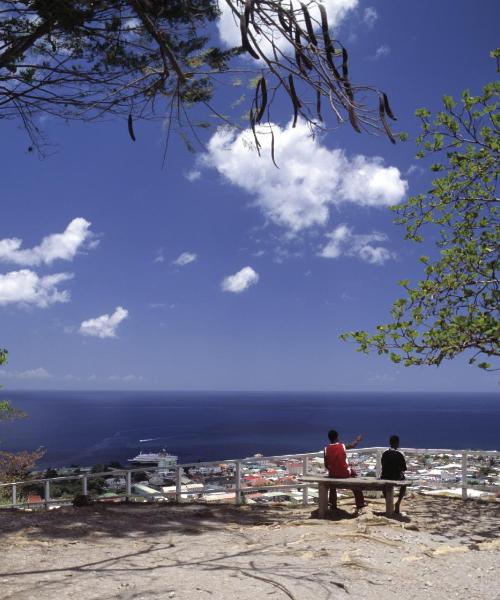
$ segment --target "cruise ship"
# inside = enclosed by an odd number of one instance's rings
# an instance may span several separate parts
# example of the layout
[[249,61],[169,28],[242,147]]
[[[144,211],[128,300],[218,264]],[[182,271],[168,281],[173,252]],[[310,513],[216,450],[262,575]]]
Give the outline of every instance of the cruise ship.
[[155,464],[162,468],[171,468],[176,466],[179,457],[168,453],[164,450],[160,451],[162,452],[152,453],[140,452],[137,456],[128,460],[128,462],[139,464],[144,464],[151,465]]

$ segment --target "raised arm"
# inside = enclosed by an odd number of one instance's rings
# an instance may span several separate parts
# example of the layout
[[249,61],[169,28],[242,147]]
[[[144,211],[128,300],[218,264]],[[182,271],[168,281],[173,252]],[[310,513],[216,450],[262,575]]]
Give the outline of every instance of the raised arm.
[[352,449],[356,447],[362,441],[363,437],[362,435],[358,435],[350,444],[346,444],[346,449]]

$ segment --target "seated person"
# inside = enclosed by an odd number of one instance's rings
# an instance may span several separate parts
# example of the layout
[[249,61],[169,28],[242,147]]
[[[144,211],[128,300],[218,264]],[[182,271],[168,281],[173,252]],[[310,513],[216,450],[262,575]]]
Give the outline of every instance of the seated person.
[[[339,435],[337,431],[331,430],[328,434],[330,444],[324,448],[324,464],[329,473],[329,477],[336,478],[349,478],[357,476],[355,471],[347,462],[346,450],[356,447],[362,439],[362,435],[358,435],[354,441],[345,445],[339,441]],[[356,504],[356,509],[359,510],[365,506],[364,496],[362,490],[353,490]],[[331,487],[329,491],[329,500],[330,508],[337,509],[337,493],[335,488]]]
[[[404,473],[407,469],[405,458],[403,454],[399,449],[400,445],[400,441],[397,435],[390,436],[390,448],[383,453],[381,461],[382,465],[381,479],[394,480],[400,481],[405,479]],[[400,509],[401,503],[406,491],[406,486],[401,486],[400,488],[399,497],[395,505],[394,513],[400,514]]]

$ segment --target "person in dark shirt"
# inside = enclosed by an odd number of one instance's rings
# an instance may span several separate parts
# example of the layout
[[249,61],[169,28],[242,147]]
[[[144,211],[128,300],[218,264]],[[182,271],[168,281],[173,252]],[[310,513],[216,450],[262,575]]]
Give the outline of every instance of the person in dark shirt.
[[[381,479],[394,480],[400,481],[405,479],[404,473],[407,469],[406,462],[403,454],[399,451],[400,443],[399,437],[396,435],[390,436],[390,448],[383,453],[381,461],[382,465]],[[395,505],[395,513],[400,515],[400,509],[401,503],[406,491],[406,486],[401,486],[400,488],[399,497]]]

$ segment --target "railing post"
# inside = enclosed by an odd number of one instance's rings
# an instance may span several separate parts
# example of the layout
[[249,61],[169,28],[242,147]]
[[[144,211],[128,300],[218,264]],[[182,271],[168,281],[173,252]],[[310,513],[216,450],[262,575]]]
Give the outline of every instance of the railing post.
[[82,481],[82,494],[85,496],[89,495],[88,494],[88,479],[86,475],[84,475]]
[[468,460],[468,456],[467,452],[464,451],[462,454],[462,500],[466,500],[468,496],[467,491],[467,472]]
[[131,475],[132,475],[131,471],[127,471],[126,476],[126,495],[127,501],[132,494],[132,480]]
[[45,503],[45,507],[47,508],[50,501],[50,480],[45,480],[44,499]]
[[12,505],[14,508],[17,504],[17,488],[16,484],[12,484]]
[[380,478],[382,470],[382,450],[378,449],[376,453],[376,470],[375,468],[377,478]]
[[182,490],[181,483],[182,472],[182,468],[180,467],[176,467],[175,481],[176,489],[175,495],[176,497],[176,502],[179,503],[181,502],[182,498],[181,494]]
[[235,479],[235,503],[236,505],[240,505],[242,500],[241,495],[241,462],[237,460],[236,464]]
[[[302,494],[302,502],[303,506],[307,506],[308,504],[308,493],[309,489],[307,485],[303,487]],[[303,459],[303,475],[307,475],[308,471],[308,460],[309,456],[304,456]]]

